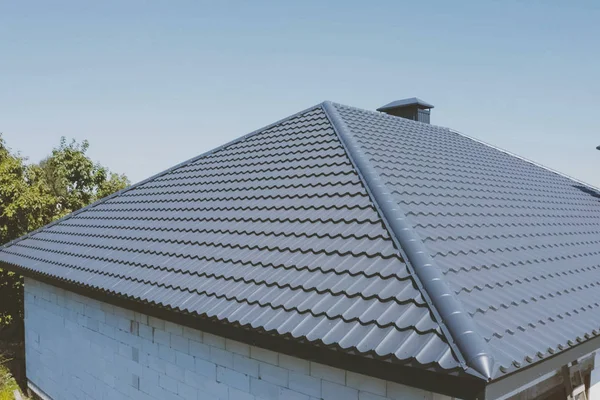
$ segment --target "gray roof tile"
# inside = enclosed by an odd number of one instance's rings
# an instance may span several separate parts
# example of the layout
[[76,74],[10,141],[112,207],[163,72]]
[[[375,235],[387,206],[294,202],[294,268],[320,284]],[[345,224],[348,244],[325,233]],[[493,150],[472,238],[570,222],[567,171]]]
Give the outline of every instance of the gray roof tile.
[[[592,188],[444,128],[327,102],[167,171],[1,248],[0,260],[26,272],[35,271],[45,275],[219,321],[421,367],[454,372],[463,369],[478,377],[488,372],[468,369],[472,359],[455,335],[462,335],[447,317],[447,304],[439,304],[422,274],[441,274],[441,290],[447,286],[454,309],[473,330],[494,361],[489,377],[498,378],[600,334],[600,248],[600,195]],[[416,264],[388,220],[389,209],[406,217],[426,255],[420,262],[432,261],[425,271]],[[382,205],[380,195],[392,200]]]
[[600,205],[595,190],[580,183],[447,129],[374,112],[336,105],[337,111],[414,227],[453,291],[476,323],[481,334],[490,345],[495,361],[494,377],[541,360],[600,332],[600,271],[597,264],[600,259]]
[[189,313],[349,350],[437,369],[450,370],[458,368],[458,363],[409,272],[322,108],[317,107],[178,167],[60,221],[4,248],[0,253],[3,262],[60,279],[157,304]]

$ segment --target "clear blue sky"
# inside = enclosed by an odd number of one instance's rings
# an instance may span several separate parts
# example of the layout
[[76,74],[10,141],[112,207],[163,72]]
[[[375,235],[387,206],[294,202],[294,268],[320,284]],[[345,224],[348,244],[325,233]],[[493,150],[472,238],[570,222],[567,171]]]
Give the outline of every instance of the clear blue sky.
[[0,129],[10,147],[38,162],[64,136],[91,141],[90,156],[135,182],[246,133],[327,99],[371,110],[392,100],[416,96],[434,104],[432,123],[453,128],[593,184],[600,187],[600,152],[594,149],[600,142],[600,1],[337,1],[268,2],[134,1],[0,1]]

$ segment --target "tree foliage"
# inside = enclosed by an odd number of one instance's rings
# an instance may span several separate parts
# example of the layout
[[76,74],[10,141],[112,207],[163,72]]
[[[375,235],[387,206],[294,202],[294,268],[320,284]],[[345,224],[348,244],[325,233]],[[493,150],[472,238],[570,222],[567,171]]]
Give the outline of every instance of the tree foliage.
[[[53,149],[50,155],[39,163],[28,163],[27,159],[9,149],[0,134],[0,245],[6,243],[61,217],[127,186],[129,182],[125,176],[112,173],[100,164],[92,162],[86,153],[89,147],[88,141],[78,143],[74,140],[69,143],[62,137],[59,146]],[[12,317],[21,320],[23,315],[22,278],[14,273],[0,269],[0,325],[10,322]]]

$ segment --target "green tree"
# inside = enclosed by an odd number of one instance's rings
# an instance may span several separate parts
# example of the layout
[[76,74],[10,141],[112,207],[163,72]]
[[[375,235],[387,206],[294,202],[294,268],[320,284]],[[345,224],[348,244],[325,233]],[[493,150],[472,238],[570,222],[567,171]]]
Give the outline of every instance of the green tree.
[[56,216],[57,210],[53,207],[55,201],[44,182],[39,168],[34,165],[27,165],[24,158],[17,154],[12,154],[5,145],[4,141],[0,135],[0,244],[9,241],[26,233],[34,227],[42,225]]
[[67,214],[126,187],[129,183],[125,175],[120,175],[113,173],[98,163],[94,164],[86,155],[90,143],[84,140],[80,145],[74,140],[67,144],[66,138],[62,137],[58,148],[53,149],[52,154],[40,162],[39,166],[43,173],[44,180],[55,198],[63,214]]
[[[68,142],[62,137],[59,146],[53,149],[51,154],[38,164],[27,163],[26,159],[17,153],[11,152],[0,134],[0,244],[4,244],[46,224],[129,185],[126,176],[112,173],[100,164],[92,162],[86,153],[89,147],[88,141],[78,143],[75,141]],[[0,269],[0,325],[10,323],[12,318],[23,319],[22,277]]]

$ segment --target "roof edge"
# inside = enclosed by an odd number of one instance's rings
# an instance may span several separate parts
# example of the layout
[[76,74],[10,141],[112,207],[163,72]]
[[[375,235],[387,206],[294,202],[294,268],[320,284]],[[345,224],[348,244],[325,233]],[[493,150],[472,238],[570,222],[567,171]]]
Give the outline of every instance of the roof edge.
[[278,335],[274,331],[258,330],[249,330],[248,326],[186,312],[180,309],[171,309],[154,302],[141,300],[137,297],[104,290],[87,283],[80,283],[64,278],[56,278],[41,272],[30,270],[21,271],[20,267],[0,261],[0,267],[12,271],[20,271],[27,278],[50,285],[93,299],[205,332],[288,355],[313,361],[373,377],[443,394],[461,399],[476,399],[485,388],[481,381],[470,375],[456,369],[443,371],[429,368],[423,369],[415,368],[411,362],[403,363],[395,363],[385,358],[377,358],[367,353],[361,353],[356,349],[345,351],[338,347],[331,347],[321,341],[311,341],[306,338],[296,338]]
[[600,187],[598,187],[589,183],[547,166],[538,162],[532,160],[503,148],[497,146],[489,143],[481,139],[474,137],[455,129],[451,128],[446,128],[451,132],[481,144],[485,146],[501,152],[511,156],[555,174],[579,184],[589,187],[589,188],[600,192]]
[[322,106],[358,174],[389,232],[392,239],[403,256],[412,272],[419,290],[429,305],[432,312],[463,367],[472,369],[476,374],[488,381],[492,378],[494,361],[491,351],[487,343],[479,333],[476,325],[449,287],[442,273],[436,266],[429,252],[378,174],[358,144],[356,140],[331,102],[325,101]]
[[4,249],[10,246],[36,234],[43,230],[53,226],[96,206],[119,195],[142,185],[155,179],[194,162],[202,158],[246,139],[273,127],[286,121],[321,107],[321,104],[317,104],[272,123],[221,145],[215,148],[177,164],[169,168],[129,186],[70,213],[37,229],[27,233],[0,246],[0,252]]

